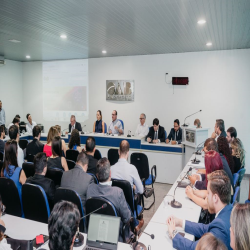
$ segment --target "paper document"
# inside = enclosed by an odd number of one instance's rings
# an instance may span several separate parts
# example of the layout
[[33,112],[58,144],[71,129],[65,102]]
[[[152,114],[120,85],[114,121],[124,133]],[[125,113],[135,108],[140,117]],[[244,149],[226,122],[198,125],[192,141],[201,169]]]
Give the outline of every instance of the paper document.
[[105,241],[103,242],[107,241],[107,236],[108,232],[109,222],[110,221],[101,219],[99,222],[98,238],[99,241]]

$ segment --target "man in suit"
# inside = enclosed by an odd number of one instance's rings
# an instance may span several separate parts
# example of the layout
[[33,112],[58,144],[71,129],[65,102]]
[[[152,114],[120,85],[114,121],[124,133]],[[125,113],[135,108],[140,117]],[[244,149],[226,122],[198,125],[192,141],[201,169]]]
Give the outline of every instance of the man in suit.
[[178,119],[175,119],[174,122],[174,128],[172,128],[166,140],[166,143],[169,143],[171,140],[171,144],[173,145],[177,144],[181,144],[182,140],[182,129],[180,127],[180,123]]
[[76,119],[74,115],[71,115],[69,127],[69,132],[66,132],[66,134],[70,133],[75,129],[79,130],[77,131],[82,131],[82,128],[80,123],[76,122]]
[[192,241],[183,237],[176,231],[176,227],[180,227],[188,233],[193,235],[198,238],[201,238],[204,234],[209,232],[222,241],[226,245],[228,249],[233,250],[230,246],[230,217],[233,206],[230,204],[231,196],[231,184],[229,179],[224,170],[219,170],[211,173],[208,177],[207,193],[208,211],[212,214],[216,214],[215,219],[209,224],[196,223],[188,221],[184,221],[171,215],[167,220],[168,230],[169,236],[173,241],[173,248],[187,250],[194,250],[199,241]]
[[3,153],[4,153],[5,143],[4,141],[3,141],[5,137],[5,133],[4,126],[0,126],[0,152]]
[[86,141],[85,150],[86,148],[86,153],[88,157],[89,161],[88,165],[88,169],[87,172],[96,175],[96,171],[97,159],[94,158],[95,150],[95,138],[93,137],[88,137]]
[[213,138],[217,140],[218,137],[220,136],[224,136],[226,139],[227,135],[225,131],[225,129],[224,120],[220,119],[217,119],[215,124],[214,131],[211,136],[211,138]]
[[41,186],[44,190],[47,196],[50,207],[50,209],[52,209],[54,204],[54,197],[56,189],[53,180],[50,179],[45,177],[47,170],[47,158],[45,153],[39,152],[41,153],[37,153],[34,159],[35,174],[33,177],[29,177],[26,181],[26,183],[34,184],[37,185]]
[[[110,164],[107,158],[103,158],[98,161],[97,168],[97,177],[99,181],[99,185],[93,183],[89,185],[87,192],[87,200],[91,197],[100,197],[104,198],[108,200],[115,206],[117,214],[121,219],[120,227],[119,240],[121,242],[123,242],[122,237],[122,231],[123,225],[127,223],[130,219],[132,217],[132,213],[129,209],[125,199],[124,193],[123,192],[120,188],[116,187],[112,187],[111,175],[110,168]],[[128,238],[130,234],[130,233],[129,231],[125,233]]]
[[159,125],[159,121],[156,117],[153,121],[153,126],[151,127],[150,128],[147,136],[146,137],[147,142],[157,143],[164,142],[165,140],[165,132],[164,127],[163,127]]
[[32,131],[33,135],[33,141],[28,144],[26,150],[26,156],[30,154],[30,155],[34,155],[34,156],[38,153],[43,152],[44,144],[40,142],[41,133],[41,129],[40,127],[36,125],[33,129]]
[[86,196],[87,190],[89,185],[94,182],[94,181],[93,177],[87,174],[88,165],[89,161],[88,157],[85,152],[80,152],[82,153],[79,153],[75,167],[71,170],[67,171],[64,172],[61,181],[61,187],[66,188],[72,189],[78,193],[81,199],[84,210],[85,210]]

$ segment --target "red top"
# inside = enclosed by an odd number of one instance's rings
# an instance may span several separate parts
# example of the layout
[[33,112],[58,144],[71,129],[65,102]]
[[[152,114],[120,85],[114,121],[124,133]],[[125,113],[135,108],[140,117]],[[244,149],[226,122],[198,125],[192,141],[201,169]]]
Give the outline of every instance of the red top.
[[46,153],[46,156],[49,157],[52,155],[52,150],[51,146],[50,146],[46,144],[45,143],[43,150],[44,153]]

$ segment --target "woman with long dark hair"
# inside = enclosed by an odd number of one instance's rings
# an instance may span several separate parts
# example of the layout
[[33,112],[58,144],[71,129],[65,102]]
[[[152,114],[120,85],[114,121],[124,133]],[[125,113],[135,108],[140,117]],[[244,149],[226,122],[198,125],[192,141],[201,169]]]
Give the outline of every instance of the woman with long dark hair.
[[245,166],[245,152],[244,147],[242,141],[238,138],[236,138],[231,142],[232,154],[234,162],[234,173],[237,173],[239,170]]
[[71,133],[70,139],[69,141],[68,148],[72,150],[77,150],[80,152],[78,153],[82,152],[82,149],[80,143],[80,138],[79,131],[76,129],[74,129]]
[[98,110],[96,114],[96,116],[97,120],[95,122],[93,126],[93,132],[98,133],[104,133],[105,131],[105,127],[104,123],[102,119],[102,114],[101,110]]

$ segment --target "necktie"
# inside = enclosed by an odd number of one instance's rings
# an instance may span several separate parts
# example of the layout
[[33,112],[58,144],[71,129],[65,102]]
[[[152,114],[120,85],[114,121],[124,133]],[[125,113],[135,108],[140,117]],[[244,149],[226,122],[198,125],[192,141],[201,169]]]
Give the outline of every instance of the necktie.
[[155,138],[153,139],[157,140],[158,139],[157,132],[159,131],[156,131],[155,134]]
[[176,136],[177,132],[175,130],[175,139],[174,139],[176,142]]

